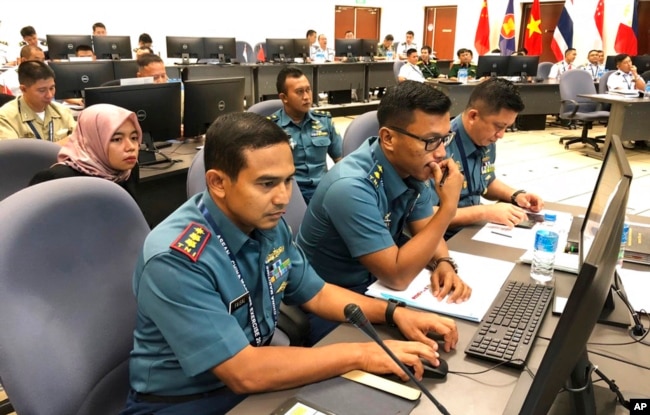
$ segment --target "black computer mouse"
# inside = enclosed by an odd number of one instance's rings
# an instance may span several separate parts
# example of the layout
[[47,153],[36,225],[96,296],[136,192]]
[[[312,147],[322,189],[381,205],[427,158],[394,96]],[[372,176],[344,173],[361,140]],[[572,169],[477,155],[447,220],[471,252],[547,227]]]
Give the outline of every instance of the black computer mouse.
[[423,378],[434,379],[442,379],[446,378],[448,371],[448,365],[446,361],[438,357],[439,364],[437,367],[433,367],[427,360],[421,359],[424,369]]

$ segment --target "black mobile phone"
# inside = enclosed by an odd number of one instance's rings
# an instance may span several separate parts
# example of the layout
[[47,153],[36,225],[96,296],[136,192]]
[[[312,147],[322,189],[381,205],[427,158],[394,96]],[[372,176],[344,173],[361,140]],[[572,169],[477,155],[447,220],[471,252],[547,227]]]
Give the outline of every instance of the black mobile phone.
[[273,411],[270,415],[335,415],[334,413],[321,407],[296,396],[293,396],[285,401]]

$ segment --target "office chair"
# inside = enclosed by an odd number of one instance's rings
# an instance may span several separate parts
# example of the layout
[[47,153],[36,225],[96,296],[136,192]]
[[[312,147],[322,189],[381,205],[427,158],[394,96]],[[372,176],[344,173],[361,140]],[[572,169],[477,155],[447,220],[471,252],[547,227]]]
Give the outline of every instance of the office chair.
[[261,101],[250,106],[247,110],[247,112],[251,112],[267,117],[271,115],[283,107],[282,100],[278,99],[271,99],[269,100]]
[[365,141],[370,137],[377,136],[379,129],[379,125],[377,117],[377,111],[373,110],[360,115],[353,119],[347,128],[344,134],[342,151],[344,157],[355,150]]
[[401,68],[405,63],[405,61],[399,60],[395,60],[394,64],[393,65],[393,71],[396,83],[399,83],[398,76]]
[[550,72],[553,65],[553,63],[551,62],[540,62],[538,65],[536,78],[539,79],[546,80],[548,77]]
[[646,83],[650,82],[650,70],[649,70],[642,73],[641,76],[644,80]]
[[204,149],[201,148],[194,157],[188,170],[186,185],[186,194],[188,199],[198,193],[203,192],[206,188],[205,178]]
[[9,94],[1,93],[0,94],[0,107],[4,105],[4,104],[13,100],[14,98],[15,100],[15,96]]
[[596,89],[591,75],[588,71],[578,70],[574,70],[563,73],[559,84],[561,103],[559,117],[564,120],[578,120],[583,122],[582,132],[580,137],[568,136],[560,138],[559,142],[564,144],[566,150],[572,143],[582,143],[591,145],[597,153],[601,150],[597,144],[605,142],[601,139],[588,137],[588,130],[591,129],[593,122],[600,121],[607,121],[609,117],[609,111],[605,111],[599,110],[599,104],[587,98],[579,97],[578,94],[596,94]]
[[4,234],[13,236],[13,242],[0,245],[0,357],[0,371],[3,385],[17,413],[37,415],[85,415],[116,414],[123,408],[129,389],[128,362],[133,343],[136,309],[132,288],[132,277],[138,255],[149,229],[141,210],[131,196],[119,186],[105,179],[86,177],[75,177],[41,183],[24,189],[8,197],[0,203],[0,215]]
[[[608,92],[607,82],[609,77],[614,73],[616,72],[615,70],[611,70],[603,73],[603,74],[599,80],[598,85],[598,93],[600,94],[604,94]],[[611,106],[611,104],[601,103],[600,105],[600,109],[604,111],[609,111]]]
[[252,46],[248,42],[244,41],[236,40],[236,46],[237,56],[236,58],[239,63],[254,63],[256,62]]
[[0,201],[12,194],[28,186],[31,179],[38,172],[47,169],[57,161],[57,157],[61,146],[49,141],[27,138],[23,139],[18,139],[0,140]]

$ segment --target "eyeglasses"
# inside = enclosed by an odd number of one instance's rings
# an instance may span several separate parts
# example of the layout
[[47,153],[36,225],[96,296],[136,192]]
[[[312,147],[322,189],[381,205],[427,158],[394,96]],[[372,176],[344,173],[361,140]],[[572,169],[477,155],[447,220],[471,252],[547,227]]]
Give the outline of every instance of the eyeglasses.
[[428,138],[423,138],[413,134],[401,128],[393,126],[387,126],[387,128],[394,130],[401,134],[405,135],[425,143],[425,151],[433,151],[437,149],[441,144],[446,147],[451,143],[455,136],[456,132],[450,131],[447,135],[441,136],[435,136]]

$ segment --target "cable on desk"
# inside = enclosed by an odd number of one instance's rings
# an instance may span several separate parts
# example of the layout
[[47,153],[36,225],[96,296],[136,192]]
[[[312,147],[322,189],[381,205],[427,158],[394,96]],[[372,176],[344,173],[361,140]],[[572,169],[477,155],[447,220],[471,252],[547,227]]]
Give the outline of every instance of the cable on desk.
[[[501,362],[490,367],[486,369],[474,372],[467,372],[453,371],[449,370],[448,372],[449,374],[464,375],[477,375],[486,373],[491,371],[501,366],[514,362],[523,362],[523,359],[514,359],[502,362]],[[524,369],[532,378],[534,375],[527,365],[524,365]]]

